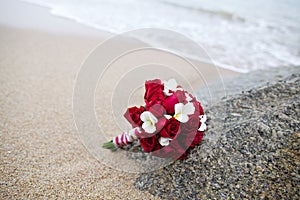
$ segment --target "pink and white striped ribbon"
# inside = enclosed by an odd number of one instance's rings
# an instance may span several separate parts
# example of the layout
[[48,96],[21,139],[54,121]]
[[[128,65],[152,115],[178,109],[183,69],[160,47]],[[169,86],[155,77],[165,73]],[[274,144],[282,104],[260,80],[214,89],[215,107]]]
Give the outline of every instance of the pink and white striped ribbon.
[[137,135],[140,133],[141,133],[141,131],[140,127],[135,127],[137,128],[134,128],[127,132],[125,132],[118,136],[113,139],[113,143],[115,146],[115,147],[119,148],[127,145],[133,142],[133,141],[138,139]]

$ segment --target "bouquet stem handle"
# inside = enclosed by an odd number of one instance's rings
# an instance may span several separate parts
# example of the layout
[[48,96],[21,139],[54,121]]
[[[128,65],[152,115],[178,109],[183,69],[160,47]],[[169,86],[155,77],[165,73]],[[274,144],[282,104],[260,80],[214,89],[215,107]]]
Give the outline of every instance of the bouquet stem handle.
[[112,151],[116,151],[117,149],[113,142],[113,140],[112,140],[108,142],[105,142],[102,147],[106,149],[110,149]]
[[102,147],[106,149],[110,149],[112,151],[116,151],[117,149],[132,143],[134,141],[138,139],[138,135],[141,131],[141,129],[140,127],[136,127],[127,132],[125,132],[119,135],[112,140],[108,142],[105,142]]

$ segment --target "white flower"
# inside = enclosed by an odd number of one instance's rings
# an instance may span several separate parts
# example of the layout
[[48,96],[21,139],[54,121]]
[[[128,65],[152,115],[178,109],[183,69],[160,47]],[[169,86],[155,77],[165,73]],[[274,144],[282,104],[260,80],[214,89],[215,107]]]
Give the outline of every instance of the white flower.
[[167,117],[168,120],[172,118],[172,116],[170,115],[164,115],[166,119]]
[[156,127],[155,125],[158,121],[158,119],[151,113],[152,112],[146,111],[141,114],[140,118],[144,123],[142,124],[142,128],[148,133],[154,133],[156,131]]
[[185,92],[187,93],[185,93],[186,99],[189,103],[192,99],[189,93]]
[[170,138],[160,137],[159,139],[159,143],[163,146],[168,146],[170,141],[173,139]]
[[177,83],[175,79],[171,79],[167,81],[164,81],[164,91],[163,91],[166,96],[169,96],[173,94],[169,91],[171,90],[172,91],[176,91],[177,87]]
[[206,129],[206,124],[205,123],[207,119],[206,115],[201,115],[199,116],[201,124],[201,125],[199,129],[197,130],[201,131],[205,131]]
[[184,105],[183,103],[179,103],[175,104],[175,113],[174,118],[183,123],[187,122],[189,119],[188,115],[194,114],[195,110],[195,108],[193,104],[194,103],[188,103]]

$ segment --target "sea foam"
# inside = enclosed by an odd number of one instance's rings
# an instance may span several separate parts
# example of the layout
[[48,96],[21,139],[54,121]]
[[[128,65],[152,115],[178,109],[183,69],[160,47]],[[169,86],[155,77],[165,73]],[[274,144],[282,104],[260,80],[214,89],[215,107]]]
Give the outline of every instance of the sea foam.
[[[171,30],[183,34],[196,42],[203,47],[216,65],[225,68],[240,72],[246,72],[271,67],[281,67],[291,65],[300,65],[300,1],[294,0],[279,0],[275,2],[271,0],[262,1],[262,0],[245,1],[233,0],[214,1],[200,0],[189,0],[185,1],[177,0],[87,0],[83,1],[79,0],[24,0],[24,1],[36,4],[50,8],[52,14],[71,19],[83,24],[102,30],[108,31],[117,34],[135,29],[144,28],[159,28]],[[180,49],[170,49],[180,54],[201,60],[201,58],[193,49],[188,46],[183,45]],[[166,40],[166,36],[152,35],[145,38],[140,38],[152,43],[159,43]],[[172,42],[172,37],[168,39]]]

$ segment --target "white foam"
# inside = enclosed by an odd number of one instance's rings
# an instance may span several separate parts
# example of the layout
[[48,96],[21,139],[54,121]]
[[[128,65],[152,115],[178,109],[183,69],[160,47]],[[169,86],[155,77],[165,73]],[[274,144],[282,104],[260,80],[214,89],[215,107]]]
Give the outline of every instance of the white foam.
[[[165,28],[179,32],[191,38],[205,48],[209,55],[218,66],[240,72],[246,72],[269,67],[275,67],[287,65],[300,65],[300,39],[299,35],[300,31],[300,15],[298,11],[300,7],[299,1],[295,0],[279,0],[275,2],[270,0],[263,1],[259,0],[248,1],[248,2],[236,0],[213,1],[201,0],[125,0],[120,1],[114,0],[25,0],[25,1],[45,6],[50,8],[52,14],[69,18],[83,24],[114,33],[120,33],[134,29],[143,28]],[[174,51],[183,53],[192,57],[197,58],[197,53],[182,44],[182,49]],[[152,40],[159,42],[166,39],[165,37],[154,36],[150,36]]]

